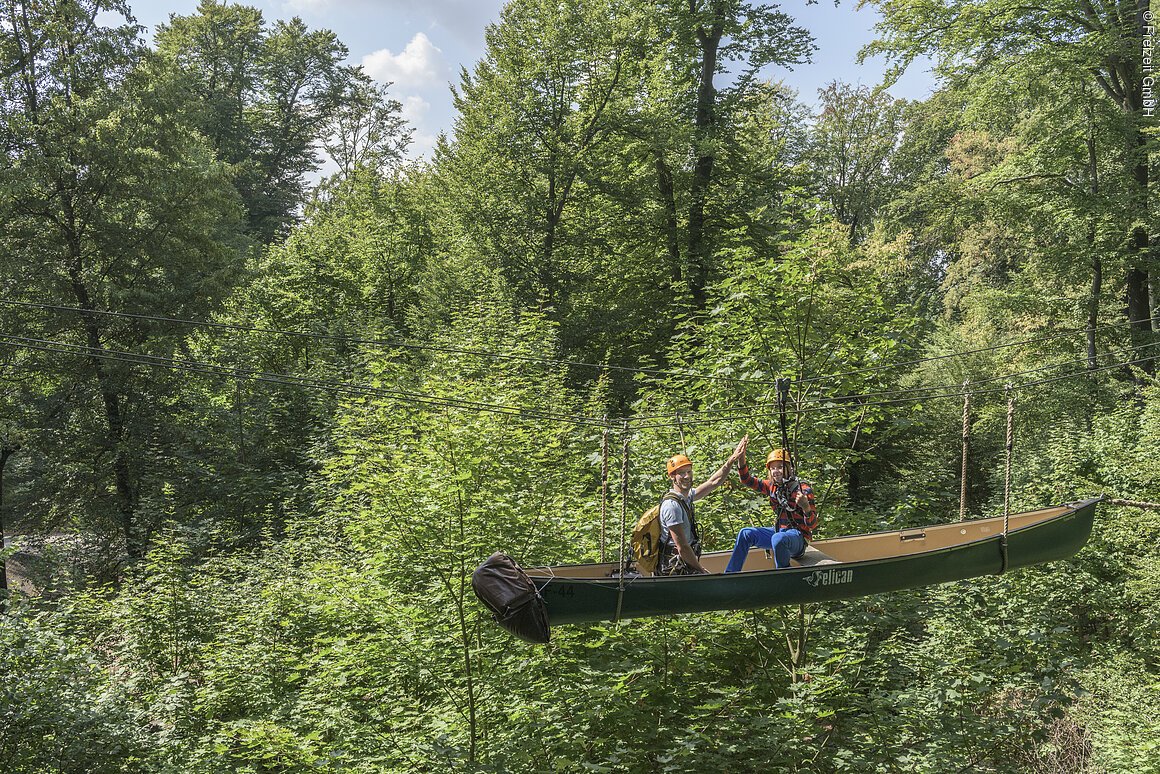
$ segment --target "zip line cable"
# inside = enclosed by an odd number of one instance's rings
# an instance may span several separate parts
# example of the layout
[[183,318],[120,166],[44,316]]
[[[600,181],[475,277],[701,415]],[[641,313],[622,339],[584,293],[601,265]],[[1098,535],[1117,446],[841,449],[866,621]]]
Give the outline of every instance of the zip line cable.
[[1150,323],[1159,320],[1160,316],[1154,316],[1147,319],[1123,321],[1116,323],[1108,323],[1088,328],[1067,329],[1051,335],[985,347],[958,353],[950,353],[860,369],[851,371],[805,378],[797,381],[803,384],[874,372],[893,368],[897,368],[994,351],[1005,348],[1051,341],[1078,333],[1093,333],[1110,328],[1118,328],[1146,322]]
[[[346,382],[298,377],[207,363],[111,350],[98,350],[82,345],[23,337],[0,333],[0,340],[8,341],[10,346],[51,353],[95,357],[115,362],[164,368],[185,372],[245,379],[278,385],[382,397],[397,401],[406,401],[446,408],[455,408],[527,418],[552,420],[579,425],[609,427],[609,420],[521,407],[360,385]],[[1085,368],[1079,371],[1020,384],[1019,389],[1041,386],[1059,381],[1145,363],[1157,359],[1160,355],[1114,363],[1095,369]],[[965,394],[962,387],[948,387],[950,392],[872,402],[849,402],[850,407],[864,410],[871,407],[896,406],[930,400],[961,397]],[[686,425],[710,425],[727,421],[759,418],[759,412],[749,411],[690,421],[682,413],[681,422]],[[639,423],[638,419],[622,419],[615,422],[633,425],[636,430],[670,427],[670,422]],[[797,409],[798,415],[835,410],[841,405],[816,405]],[[974,395],[985,395],[1005,391],[1006,387],[970,391]],[[1160,346],[1160,342],[1155,342],[1144,347]],[[1028,371],[1022,374],[1039,372],[1042,368]],[[1008,381],[1019,374],[1004,376]]]
[[[855,401],[869,397],[892,395],[902,395],[942,390],[947,389],[947,386],[931,386],[862,393],[840,396],[810,398],[809,401],[816,402]],[[1070,365],[1081,365],[1090,362],[1090,358],[1086,356],[1075,360],[1045,365],[1015,373],[981,378],[973,381],[972,384],[983,384],[1027,375]],[[981,352],[987,350],[974,350],[964,353],[938,356],[919,361],[906,361],[910,363],[925,362]],[[755,404],[754,408],[770,410],[776,408],[776,403]],[[687,412],[686,415],[694,415],[706,413],[713,413],[721,410],[707,409],[699,412]],[[1096,354],[1097,358],[1113,355],[1112,351]],[[1160,342],[1154,342],[1134,348],[1141,349],[1153,346]],[[809,383],[817,380],[817,378],[808,378],[798,383]],[[666,415],[658,414],[639,418],[658,418]],[[854,375],[862,372],[853,370],[845,375]],[[1019,343],[1030,343],[1036,340],[1027,340]],[[921,394],[916,400],[922,400]]]
[[305,332],[208,321],[198,321],[150,315],[125,313],[100,310],[87,310],[79,308],[0,299],[0,303],[23,307],[86,314],[95,314],[113,317],[229,330],[245,333],[265,333],[323,341],[331,341],[421,351],[470,355],[484,358],[542,363],[548,365],[560,365],[656,376],[684,376],[705,379],[717,379],[743,383],[766,384],[766,380],[738,377],[718,376],[691,371],[656,369],[610,365],[472,349],[420,344],[401,341]]
[[380,388],[330,380],[304,378],[188,360],[182,360],[111,350],[98,350],[81,345],[0,334],[0,339],[8,341],[13,346],[44,352],[92,357],[115,362],[164,368],[185,372],[228,377],[278,385],[382,397],[397,401],[406,401],[447,408],[456,408],[528,418],[542,419],[594,426],[604,426],[603,420],[509,405],[484,403],[464,399]]
[[[1016,389],[1028,389],[1074,378],[1088,376],[1130,366],[1139,365],[1160,359],[1160,353],[1133,360],[1118,362],[1094,369],[1087,369],[1019,384]],[[908,398],[867,403],[848,403],[850,409],[860,409],[867,407],[896,406],[932,400],[963,397],[964,393],[960,387],[953,392],[926,396],[919,398]],[[685,426],[695,426],[710,425],[729,420],[756,419],[763,416],[759,413],[745,412],[708,419],[694,420],[683,419]],[[836,410],[839,406],[826,405],[798,409],[798,415]],[[1006,392],[1005,386],[980,390],[971,390],[971,395],[988,395]],[[648,423],[636,425],[636,430],[668,427],[666,423]],[[1146,346],[1160,346],[1160,342],[1157,342]]]
[[[116,361],[172,368],[191,372],[249,378],[254,380],[283,385],[370,393],[390,398],[438,401],[435,405],[496,411],[504,414],[525,413],[536,417],[569,421],[578,420],[583,424],[604,426],[603,420],[521,407],[494,404],[365,386],[331,380],[313,379],[192,361],[184,361],[112,350],[93,350],[86,346],[0,334],[2,338],[59,347],[53,350],[44,346],[30,346],[26,348],[70,354],[86,354]],[[852,402],[855,407],[893,405],[964,395],[958,386],[919,388],[923,391],[952,390],[941,394],[923,395],[916,398],[898,398],[876,402]],[[989,378],[975,383],[1007,379],[1073,364],[1087,363],[1085,359],[1071,363],[1054,364],[1018,373]],[[893,393],[867,393],[869,394],[815,399],[815,403],[851,402],[863,397]],[[1098,372],[1149,361],[1150,357],[1131,361],[1125,361],[1094,370]],[[1086,369],[1081,372],[1033,382],[1026,386],[1044,384],[1094,371]],[[820,405],[813,408],[799,408],[797,413],[812,413],[839,408],[832,405]],[[756,417],[752,410],[721,416],[718,420]],[[628,420],[634,423],[651,418],[668,418],[668,414],[643,416]],[[638,426],[657,427],[668,426],[666,422]],[[706,410],[692,414],[703,415],[720,411]],[[988,394],[994,390],[979,390],[976,394]],[[695,424],[706,424],[716,420],[700,420]],[[1159,341],[1143,347],[1160,346]],[[902,395],[915,390],[894,393]]]
[[[84,309],[73,307],[0,299],[0,303],[19,307],[149,321],[228,330],[245,333],[265,333],[324,341],[332,341],[424,351],[471,355],[479,357],[541,363],[656,376],[681,376],[706,380],[768,386],[771,380],[745,377],[734,377],[675,369],[657,369],[596,364],[584,362],[472,349],[418,344],[407,342],[295,331],[208,321],[199,321],[151,315]],[[1068,329],[1046,336],[990,346],[958,353],[951,353],[833,374],[820,375],[796,380],[800,385],[954,358],[983,353],[1011,347],[1048,342],[1078,333],[1089,333],[1160,320],[1160,315],[1142,320],[1108,323],[1090,328]]]
[[[863,399],[876,397],[897,395],[898,396],[944,391],[955,386],[951,385],[932,386],[832,396],[820,396],[808,399],[804,404],[852,403],[858,406],[875,404],[866,404]],[[1014,373],[981,378],[971,381],[972,385],[984,384],[1026,376],[1058,368],[1087,364],[1090,360],[1086,355],[1082,358],[1037,367]],[[702,417],[732,410],[720,408],[680,413],[682,417]],[[761,403],[750,406],[750,411],[761,411],[778,409],[779,404]],[[660,419],[670,415],[663,413],[636,416],[633,421]],[[1152,347],[1160,346],[1160,342],[1154,342],[1137,348],[1141,350]],[[1097,358],[1111,356],[1115,354],[1111,352],[1097,353]],[[917,403],[927,396],[920,394],[913,399]]]
[[[1127,366],[1138,365],[1156,360],[1160,355],[1152,355],[1147,357],[1113,363],[1096,369],[1087,369],[1024,383],[1018,386],[1020,389],[1040,386],[1064,380],[1113,370]],[[952,391],[912,398],[903,398],[863,403],[849,402],[845,405],[852,409],[888,406],[898,406],[932,400],[963,397],[964,393],[961,386],[947,386],[941,389]],[[686,425],[709,425],[726,420],[755,419],[763,415],[752,411],[746,411],[716,417],[712,419],[684,419]],[[798,409],[797,414],[806,414],[830,411],[844,407],[837,405],[819,405]],[[1003,392],[1003,388],[992,388],[983,390],[971,390],[972,395],[985,395]],[[637,425],[638,429],[665,427],[666,423],[657,422]],[[1146,347],[1160,346],[1160,342],[1156,342]],[[1043,369],[1033,369],[1030,373]]]

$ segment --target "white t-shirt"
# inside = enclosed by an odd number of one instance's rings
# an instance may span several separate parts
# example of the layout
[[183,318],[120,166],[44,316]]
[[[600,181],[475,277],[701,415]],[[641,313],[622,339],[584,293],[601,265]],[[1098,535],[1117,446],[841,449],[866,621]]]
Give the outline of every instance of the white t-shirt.
[[664,535],[662,539],[667,542],[672,542],[668,530],[682,529],[687,543],[692,543],[693,537],[691,524],[687,514],[693,511],[693,498],[696,492],[695,488],[690,490],[688,498],[673,490],[666,494],[676,495],[684,500],[687,507],[683,507],[680,503],[668,497],[664,499],[660,506],[659,516]]

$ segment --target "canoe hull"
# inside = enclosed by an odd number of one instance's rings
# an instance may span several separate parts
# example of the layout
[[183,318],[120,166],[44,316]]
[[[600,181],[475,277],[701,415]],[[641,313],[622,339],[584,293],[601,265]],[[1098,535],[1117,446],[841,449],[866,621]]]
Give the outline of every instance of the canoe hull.
[[[806,567],[694,576],[626,578],[622,584],[618,578],[532,577],[544,599],[551,625],[613,620],[665,614],[750,609],[844,599],[1000,573],[1005,569],[1001,533],[964,544],[900,556]],[[1065,558],[1077,553],[1090,536],[1098,498],[1068,505],[1061,515],[1007,534],[1007,570]]]

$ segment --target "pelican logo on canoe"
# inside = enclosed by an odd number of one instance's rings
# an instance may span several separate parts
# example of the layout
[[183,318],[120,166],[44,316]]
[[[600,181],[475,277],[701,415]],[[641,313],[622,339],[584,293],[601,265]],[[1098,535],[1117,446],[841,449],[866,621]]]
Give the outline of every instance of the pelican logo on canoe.
[[805,578],[806,583],[813,587],[837,585],[849,583],[853,582],[853,570],[849,569],[842,570],[830,569],[825,570],[817,570]]

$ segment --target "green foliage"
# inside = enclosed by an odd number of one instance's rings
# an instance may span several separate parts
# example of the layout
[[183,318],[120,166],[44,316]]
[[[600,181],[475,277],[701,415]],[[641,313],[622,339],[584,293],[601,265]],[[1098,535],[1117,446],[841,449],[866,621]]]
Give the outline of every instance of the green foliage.
[[105,313],[145,315],[161,309],[176,317],[200,317],[219,304],[237,279],[237,205],[225,173],[186,118],[189,104],[174,81],[157,72],[153,58],[137,43],[133,25],[93,26],[99,13],[124,11],[119,4],[60,2],[25,11],[11,3],[3,9],[11,43],[23,52],[17,68],[0,80],[0,132],[9,162],[0,173],[0,215],[6,224],[0,239],[6,256],[0,274],[6,300],[80,308],[81,312],[5,308],[6,331],[19,346],[8,365],[20,380],[28,432],[25,464],[37,470],[25,498],[40,503],[34,524],[50,529],[74,523],[106,533],[116,530],[130,555],[140,556],[156,523],[148,501],[159,478],[165,478],[165,438],[172,428],[165,415],[180,382],[173,370],[148,368],[169,364],[183,337],[172,325],[137,317],[128,322]]
[[821,178],[820,194],[829,204],[834,217],[849,228],[851,241],[857,241],[869,233],[879,211],[895,194],[901,174],[906,169],[895,162],[896,146],[905,130],[906,104],[900,100],[894,100],[884,91],[832,82],[820,92],[821,108],[813,126],[810,140],[811,166]]
[[385,90],[374,87],[360,69],[341,65],[348,51],[331,30],[308,30],[300,18],[266,24],[258,8],[203,0],[191,16],[174,15],[157,32],[157,52],[194,101],[187,112],[223,161],[232,166],[232,177],[247,211],[248,233],[266,245],[287,234],[297,217],[295,211],[306,199],[307,175],[320,167],[316,145],[325,143],[345,174],[364,164],[373,169],[397,159],[408,138],[398,115],[401,106],[386,97]]
[[600,244],[588,246],[584,219],[564,217],[581,204],[594,177],[615,114],[626,109],[637,46],[632,39],[644,17],[630,6],[625,14],[607,3],[553,3],[531,0],[507,4],[501,24],[488,28],[488,54],[472,74],[464,72],[456,96],[456,147],[442,158],[447,177],[456,192],[464,227],[476,247],[526,301],[543,295],[548,304],[566,303],[577,280],[584,278]]
[[[883,91],[832,83],[814,119],[789,89],[757,78],[762,67],[808,56],[809,35],[774,7],[741,2],[512,2],[488,33],[484,59],[459,82],[459,121],[431,164],[399,165],[408,137],[386,92],[341,62],[346,50],[332,34],[209,0],[160,29],[156,56],[143,48],[132,25],[101,25],[127,9],[105,1],[3,5],[0,134],[9,162],[0,172],[0,294],[5,300],[85,308],[87,315],[0,304],[4,524],[79,531],[34,580],[50,594],[11,601],[0,621],[0,766],[6,771],[296,772],[300,771],[1155,771],[1160,579],[1156,511],[1105,502],[1089,545],[1071,560],[990,577],[831,604],[557,627],[548,646],[527,647],[493,625],[470,591],[471,570],[496,549],[531,564],[617,560],[622,528],[668,488],[661,461],[685,451],[700,481],[749,433],[756,455],[780,442],[774,379],[791,376],[789,441],[819,496],[824,537],[953,519],[959,501],[963,382],[972,390],[966,489],[969,516],[1095,496],[1159,501],[1160,394],[1145,371],[1121,363],[1149,353],[1146,331],[1124,328],[1120,299],[1149,278],[1150,144],[1134,114],[1107,94],[1139,82],[1122,47],[1137,44],[1130,24],[1088,30],[1096,11],[1065,2],[1035,9],[971,0],[924,6],[884,2],[883,42],[900,61],[931,52],[946,80],[928,101],[902,104]],[[728,549],[740,526],[769,523],[767,503],[727,486],[697,508],[707,550]],[[303,202],[319,144],[342,171]],[[1011,484],[1004,474],[1009,380],[1016,404]],[[158,316],[215,323],[181,327]]]
[[107,671],[98,656],[68,634],[56,631],[51,620],[23,606],[14,606],[0,616],[0,764],[6,772],[17,774],[47,771],[105,773],[138,771],[141,759],[147,752],[147,740],[136,710],[125,694],[124,686]]
[[1157,755],[1160,731],[1157,727],[1157,687],[1155,661],[1148,665],[1136,661],[1131,654],[1121,653],[1091,670],[1085,680],[1089,692],[1076,710],[1077,720],[1087,728],[1093,763],[1107,771],[1138,771],[1152,774],[1158,770]]
[[867,461],[889,453],[891,441],[911,425],[908,409],[892,412],[871,397],[898,387],[906,369],[900,365],[914,356],[926,326],[908,298],[906,283],[906,244],[904,239],[887,242],[878,234],[861,246],[851,246],[844,228],[837,223],[816,225],[776,256],[760,257],[739,249],[733,256],[733,276],[715,288],[716,304],[699,326],[690,319],[684,332],[674,340],[671,362],[715,377],[709,380],[669,378],[661,391],[647,395],[639,413],[671,416],[688,402],[681,395],[698,394],[704,417],[693,415],[694,422],[722,414],[732,422],[715,422],[706,430],[719,435],[728,426],[734,441],[747,432],[755,441],[754,449],[781,445],[774,378],[789,375],[799,380],[791,400],[800,410],[791,414],[788,433],[802,463],[802,473],[819,485],[824,507],[840,509],[842,503],[862,504],[880,485]]

